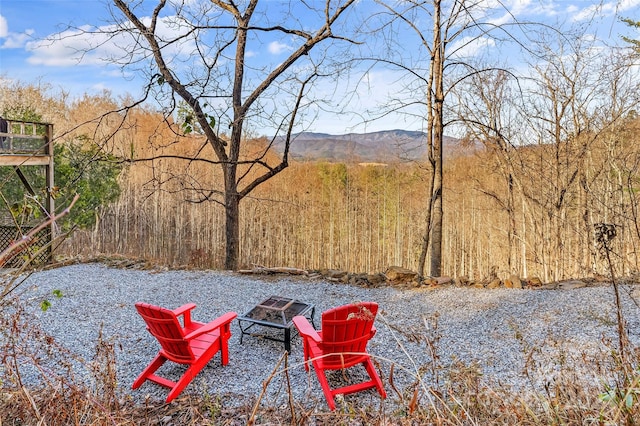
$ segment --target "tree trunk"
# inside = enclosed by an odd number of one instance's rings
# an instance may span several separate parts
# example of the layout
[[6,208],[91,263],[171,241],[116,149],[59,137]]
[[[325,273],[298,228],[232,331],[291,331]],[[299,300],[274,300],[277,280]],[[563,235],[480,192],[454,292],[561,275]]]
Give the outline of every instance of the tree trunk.
[[441,276],[442,256],[442,241],[443,219],[443,211],[442,188],[443,184],[442,161],[442,134],[440,129],[440,137],[436,136],[435,150],[436,152],[434,175],[433,196],[433,204],[431,218],[431,230],[430,243],[431,241],[430,274],[433,278]]
[[507,209],[509,218],[508,239],[508,269],[511,274],[518,274],[517,268],[515,268],[516,263],[515,254],[515,246],[517,235],[517,230],[515,212],[514,180],[513,175],[509,171],[507,180],[508,184],[508,190]]
[[225,236],[226,240],[225,261],[225,269],[234,271],[238,270],[239,262],[239,198],[235,192],[227,191],[225,198]]
[[[425,216],[425,228],[418,265],[418,273],[420,277],[424,277],[424,273],[426,261],[426,257],[428,252],[430,240],[431,226],[432,213],[433,203],[433,197],[429,197],[426,209]],[[432,163],[431,168],[428,191],[427,189],[427,194],[433,194],[434,174],[435,170]]]
[[231,162],[225,169],[225,237],[226,241],[225,252],[225,269],[235,271],[239,269],[239,261],[240,247],[239,243],[240,239],[239,235],[240,231],[239,220],[239,204],[241,198],[237,191],[236,172],[236,166]]
[[442,256],[443,203],[442,197],[443,181],[443,161],[442,157],[444,129],[443,117],[444,95],[443,78],[445,62],[445,48],[442,40],[441,15],[441,0],[435,0],[434,5],[434,37],[431,66],[433,75],[432,86],[429,95],[433,97],[432,107],[433,111],[430,127],[433,132],[433,150],[434,182],[432,190],[433,205],[431,219],[431,252],[430,275],[436,277],[441,276]]

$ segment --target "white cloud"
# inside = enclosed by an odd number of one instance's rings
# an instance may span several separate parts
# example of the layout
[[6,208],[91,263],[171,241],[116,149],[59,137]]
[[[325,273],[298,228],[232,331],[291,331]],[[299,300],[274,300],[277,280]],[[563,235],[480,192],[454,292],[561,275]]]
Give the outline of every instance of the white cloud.
[[504,0],[500,1],[494,0],[486,0],[482,2],[477,2],[476,8],[472,10],[475,20],[482,18],[488,22],[496,26],[500,26],[515,21],[525,21],[539,19],[540,16],[545,17],[549,17],[558,15],[557,5],[553,2],[548,1],[544,2],[531,0]]
[[9,32],[5,37],[3,42],[0,45],[0,49],[15,49],[22,48],[31,40],[35,30],[27,30],[23,33],[13,33]]
[[34,30],[27,30],[23,33],[13,33],[9,31],[9,26],[7,21],[4,16],[0,15],[0,49],[15,49],[24,47],[27,41],[31,39],[33,34],[34,34]]
[[620,11],[624,11],[640,6],[640,0],[620,0],[618,3],[618,10]]
[[598,15],[602,17],[612,16],[640,6],[640,0],[614,0],[590,5],[582,9],[577,9],[572,17],[573,21],[578,22],[590,19],[595,16]]
[[288,45],[281,43],[277,41],[274,41],[269,44],[268,48],[269,52],[275,55],[277,55],[283,52],[284,51],[292,49]]
[[0,38],[4,38],[7,37],[8,33],[8,25],[6,19],[1,14],[0,16]]
[[587,20],[592,18],[602,10],[604,9],[605,5],[591,5],[585,8],[576,10],[571,18],[573,22],[578,22]]
[[489,37],[465,37],[450,46],[449,51],[453,57],[460,58],[467,58],[476,56],[484,50],[488,48],[495,47],[496,44],[495,40]]
[[[29,64],[62,67],[67,67],[79,65],[99,65],[103,66],[107,63],[113,63],[117,60],[127,60],[135,49],[139,55],[149,53],[134,47],[134,38],[131,34],[124,32],[116,32],[120,29],[113,26],[106,26],[95,28],[86,26],[78,29],[64,31],[50,36],[43,40],[27,43],[26,48],[31,55],[28,59]],[[161,39],[168,40],[176,38],[188,31],[183,26],[179,24],[171,17],[165,17],[158,21],[156,32]],[[193,51],[193,41],[187,37],[163,50],[169,62],[176,57],[188,58]],[[141,21],[148,24],[150,22],[149,18],[142,18]],[[132,61],[140,60],[140,56],[135,56]]]
[[548,1],[544,2],[540,1],[524,0],[511,0],[507,2],[501,2],[497,9],[506,9],[508,12],[495,21],[499,24],[510,21],[513,18],[521,20],[535,16],[551,17],[559,15],[558,4],[553,1]]
[[[531,0],[512,0],[511,4],[508,6],[509,10],[513,15],[517,16],[524,13],[528,13],[532,8]],[[537,8],[537,6],[533,6],[533,8]]]
[[100,36],[90,34],[75,30],[62,32],[54,38],[47,40],[40,40],[27,43],[26,48],[30,55],[27,60],[31,65],[62,67],[67,67],[79,65],[94,65],[102,62],[101,58],[104,50],[109,48],[103,43],[107,40],[100,40]]

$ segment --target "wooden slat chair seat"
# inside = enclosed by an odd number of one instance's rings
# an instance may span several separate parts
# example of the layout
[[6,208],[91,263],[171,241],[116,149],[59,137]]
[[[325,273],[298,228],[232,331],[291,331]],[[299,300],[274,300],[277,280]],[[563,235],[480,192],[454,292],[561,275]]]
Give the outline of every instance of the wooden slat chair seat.
[[[228,354],[228,341],[231,336],[230,327],[230,322],[238,316],[235,312],[229,312],[208,323],[202,323],[192,320],[191,312],[196,306],[193,302],[172,310],[140,302],[135,304],[136,309],[145,322],[148,330],[158,341],[161,348],[156,356],[133,383],[132,388],[137,389],[147,380],[171,389],[165,401],[169,402],[176,398],[198,373],[202,370],[218,351],[220,351],[222,365],[227,365],[229,361]],[[168,379],[154,374],[168,360],[189,367],[176,383]]]
[[[305,364],[305,370],[309,370],[309,363],[312,363],[330,409],[335,410],[334,397],[339,394],[349,394],[375,388],[383,399],[387,397],[379,376],[366,349],[368,342],[376,333],[374,322],[379,306],[373,302],[363,302],[339,307],[323,312],[322,317],[321,330],[316,331],[304,316],[297,316],[292,319],[302,338]],[[326,375],[326,370],[338,370],[352,367],[362,363],[371,380],[333,389],[329,385]]]

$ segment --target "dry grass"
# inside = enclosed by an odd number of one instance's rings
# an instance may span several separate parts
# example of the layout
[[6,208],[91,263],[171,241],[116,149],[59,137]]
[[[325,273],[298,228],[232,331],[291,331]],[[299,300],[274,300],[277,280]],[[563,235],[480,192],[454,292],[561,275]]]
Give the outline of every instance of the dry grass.
[[[640,376],[638,351],[628,354],[633,363],[634,376],[627,380],[620,356],[613,348],[606,359],[592,360],[593,370],[614,378],[609,389],[599,381],[588,381],[580,377],[559,359],[555,361],[556,377],[545,384],[543,390],[518,393],[505,386],[491,387],[484,383],[479,366],[458,361],[444,367],[437,358],[439,337],[436,316],[426,320],[424,332],[411,337],[421,341],[434,356],[428,365],[419,366],[422,379],[417,378],[413,384],[400,389],[394,380],[394,371],[403,366],[395,365],[385,372],[388,402],[374,406],[362,406],[355,402],[340,401],[335,412],[330,412],[325,405],[309,406],[308,401],[294,400],[290,387],[286,354],[273,369],[271,376],[264,383],[265,390],[275,378],[286,384],[285,389],[290,395],[288,406],[269,406],[260,395],[250,396],[243,405],[233,404],[216,395],[204,394],[199,398],[186,394],[170,404],[154,400],[136,404],[116,386],[115,366],[117,362],[114,345],[100,337],[95,343],[95,354],[91,361],[77,360],[34,325],[20,308],[17,300],[10,310],[5,304],[2,314],[2,333],[0,340],[0,425],[259,425],[489,425],[568,425],[585,424],[608,425],[634,425],[640,423]],[[548,365],[537,359],[535,348],[526,348],[521,355],[528,358],[525,374],[534,382]],[[74,363],[83,363],[92,374],[89,384],[74,375]],[[23,385],[23,376],[27,370],[36,371],[41,380],[37,387]]]
[[[388,394],[387,401],[371,405],[337,398],[337,411],[330,412],[320,396],[317,405],[294,398],[288,372],[301,365],[289,366],[286,353],[273,368],[262,389],[281,382],[289,396],[287,406],[273,406],[261,395],[249,395],[241,404],[204,391],[199,397],[186,393],[170,404],[150,399],[138,404],[117,385],[115,345],[100,334],[96,342],[87,342],[96,348],[91,360],[79,359],[41,330],[25,310],[18,294],[5,292],[0,296],[0,425],[319,425],[624,425],[628,426],[640,424],[640,349],[625,341],[625,345],[603,339],[604,355],[583,359],[585,370],[591,372],[591,377],[582,377],[560,352],[550,361],[543,349],[554,342],[526,342],[517,329],[513,335],[522,342],[521,356],[525,361],[524,373],[531,386],[518,392],[506,385],[492,384],[483,379],[481,366],[459,360],[446,364],[439,357],[440,333],[437,313],[424,319],[424,326],[417,330],[393,330],[405,340],[421,344],[431,360],[423,365],[411,366],[379,360],[378,368],[385,364],[388,371],[382,371]],[[401,385],[393,378],[399,369],[416,371],[414,383]],[[79,365],[92,376],[88,379],[74,375]],[[20,285],[4,276],[4,287],[13,289]],[[628,331],[623,327],[617,327],[625,336]],[[546,374],[551,370],[555,371],[551,378]]]

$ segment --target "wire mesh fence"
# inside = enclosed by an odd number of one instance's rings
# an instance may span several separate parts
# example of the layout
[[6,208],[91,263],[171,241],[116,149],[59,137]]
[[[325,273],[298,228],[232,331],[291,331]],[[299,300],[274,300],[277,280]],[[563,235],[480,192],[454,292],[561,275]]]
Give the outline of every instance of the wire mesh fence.
[[[27,244],[23,248],[12,255],[3,267],[10,268],[19,268],[27,264],[38,265],[42,265],[50,262],[52,257],[51,246],[51,233],[49,228],[45,228],[35,234],[32,244]],[[11,244],[23,238],[32,228],[23,227],[19,228],[15,226],[0,225],[0,252],[5,250],[11,246]]]

